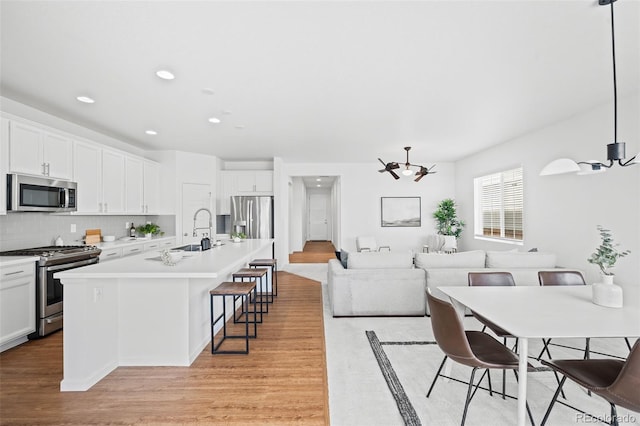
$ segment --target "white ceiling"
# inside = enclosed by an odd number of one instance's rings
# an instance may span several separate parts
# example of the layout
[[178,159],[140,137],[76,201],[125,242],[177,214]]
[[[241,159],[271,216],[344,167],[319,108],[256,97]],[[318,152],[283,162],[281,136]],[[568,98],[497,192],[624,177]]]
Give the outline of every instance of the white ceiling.
[[[286,161],[325,162],[404,161],[404,145],[412,145],[412,162],[452,161],[612,100],[610,9],[594,0],[558,1],[318,1],[258,2],[169,1],[1,1],[1,94],[147,149],[175,149],[213,154],[225,160],[263,160],[278,156]],[[619,96],[640,90],[640,0],[620,0],[615,3]],[[178,77],[170,82],[158,79],[154,73],[161,68],[171,69]],[[85,94],[95,98],[95,105],[77,103],[76,96]],[[215,126],[206,120],[213,115],[223,120]],[[150,127],[158,132],[157,136],[144,135]],[[213,89],[213,95],[202,93],[203,88]]]

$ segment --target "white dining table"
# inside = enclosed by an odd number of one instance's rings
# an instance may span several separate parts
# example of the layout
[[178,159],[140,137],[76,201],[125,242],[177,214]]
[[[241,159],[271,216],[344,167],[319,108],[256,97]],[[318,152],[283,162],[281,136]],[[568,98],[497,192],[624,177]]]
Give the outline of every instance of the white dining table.
[[519,360],[518,407],[518,425],[524,426],[526,421],[528,342],[530,338],[583,338],[640,337],[640,286],[624,287],[624,303],[622,308],[610,308],[597,305],[592,302],[592,285],[583,286],[543,286],[485,287],[437,287],[450,298],[459,314],[463,315],[465,307],[481,315],[519,338],[518,349]]

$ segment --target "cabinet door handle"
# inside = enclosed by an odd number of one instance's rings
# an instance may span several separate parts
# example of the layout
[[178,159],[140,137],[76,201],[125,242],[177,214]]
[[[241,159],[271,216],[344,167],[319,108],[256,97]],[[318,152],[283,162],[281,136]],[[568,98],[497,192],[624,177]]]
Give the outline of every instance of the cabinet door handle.
[[103,210],[103,205],[102,203],[98,203],[99,207],[99,212],[102,212]]
[[4,276],[16,275],[22,273],[26,272],[23,270],[19,270],[21,271],[16,271],[8,273],[5,273]]
[[118,254],[114,252],[115,253],[110,253],[106,254],[106,257],[114,256]]
[[131,249],[130,252],[135,252],[141,250],[139,249],[135,248],[137,249]]
[[104,206],[104,211],[105,213],[108,212],[108,205],[105,201]]
[[42,175],[46,175],[46,166],[45,164],[47,163],[43,163],[41,164],[42,170]]
[[46,163],[46,175],[49,176],[50,176],[50,163]]

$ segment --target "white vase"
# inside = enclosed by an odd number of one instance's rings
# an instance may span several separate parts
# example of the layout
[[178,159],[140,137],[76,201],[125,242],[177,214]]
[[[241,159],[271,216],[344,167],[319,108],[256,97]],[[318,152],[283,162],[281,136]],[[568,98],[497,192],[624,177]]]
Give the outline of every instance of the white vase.
[[602,275],[602,282],[600,283],[593,284],[592,289],[592,299],[593,303],[602,306],[616,308],[621,308],[623,305],[623,294],[622,289],[620,286],[613,284],[614,275]]
[[445,235],[444,237],[443,235],[444,241],[444,245],[442,246],[442,250],[446,252],[451,252],[456,250],[457,248],[457,241],[455,236],[449,235]]

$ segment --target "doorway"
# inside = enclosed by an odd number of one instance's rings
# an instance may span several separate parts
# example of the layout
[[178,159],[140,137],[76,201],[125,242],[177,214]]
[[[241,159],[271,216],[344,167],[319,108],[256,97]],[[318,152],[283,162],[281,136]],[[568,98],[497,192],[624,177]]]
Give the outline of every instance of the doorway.
[[309,221],[307,241],[326,241],[330,240],[329,223],[330,199],[330,193],[327,191],[315,191],[308,193],[308,212],[307,214]]

